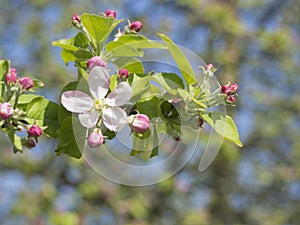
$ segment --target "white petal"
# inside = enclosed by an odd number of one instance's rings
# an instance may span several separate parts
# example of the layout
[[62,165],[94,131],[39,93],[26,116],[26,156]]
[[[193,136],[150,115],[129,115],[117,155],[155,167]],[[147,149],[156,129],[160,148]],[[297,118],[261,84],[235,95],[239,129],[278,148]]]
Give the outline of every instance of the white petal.
[[90,111],[92,112],[88,112],[83,114],[79,114],[79,118],[80,122],[83,126],[87,128],[91,128],[95,126],[97,123],[99,117],[99,113],[95,111]]
[[84,113],[89,111],[94,105],[94,100],[88,95],[87,94],[80,91],[67,91],[63,93],[61,97],[61,102],[64,107],[69,111],[76,113]]
[[129,101],[131,99],[132,95],[132,90],[131,86],[128,83],[124,82],[120,82],[117,87],[109,94],[105,100],[104,104],[106,104],[110,106],[119,106],[123,105]]
[[100,67],[96,66],[98,67],[94,67],[89,74],[88,81],[90,91],[92,95],[95,99],[103,99],[107,93],[109,89],[110,85],[110,78],[108,73],[107,70],[102,67]]
[[117,132],[121,130],[127,123],[127,116],[125,111],[118,107],[110,107],[112,108],[107,108],[103,109],[102,119],[104,124],[109,130]]

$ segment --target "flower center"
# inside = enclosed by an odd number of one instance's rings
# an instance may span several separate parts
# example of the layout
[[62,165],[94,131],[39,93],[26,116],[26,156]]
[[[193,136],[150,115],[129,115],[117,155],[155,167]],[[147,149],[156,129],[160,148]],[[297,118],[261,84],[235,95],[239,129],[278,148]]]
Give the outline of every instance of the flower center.
[[94,106],[97,111],[100,111],[102,109],[103,105],[101,100],[99,99],[97,100],[95,100],[95,102]]

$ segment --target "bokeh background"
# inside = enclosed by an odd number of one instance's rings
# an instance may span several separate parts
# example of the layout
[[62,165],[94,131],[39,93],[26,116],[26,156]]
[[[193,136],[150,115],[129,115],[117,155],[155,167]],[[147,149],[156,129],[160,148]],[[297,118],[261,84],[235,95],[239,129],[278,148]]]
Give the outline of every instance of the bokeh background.
[[216,76],[221,83],[237,81],[240,87],[240,97],[236,108],[227,107],[228,111],[236,120],[244,146],[242,150],[227,142],[222,145],[221,150],[213,164],[204,172],[199,173],[197,169],[200,157],[196,156],[175,176],[162,183],[145,187],[129,187],[115,184],[100,177],[81,160],[70,159],[65,156],[56,157],[54,150],[56,141],[44,139],[38,148],[19,154],[13,155],[8,139],[2,133],[0,143],[0,225],[51,225],[151,225],[155,224],[170,225],[239,225],[243,224],[260,225],[300,225],[300,79],[299,75],[300,65],[300,1],[294,0],[149,0],[125,0],[121,1],[107,0],[0,0],[0,58],[12,60],[12,65],[23,75],[32,75],[43,80],[48,85],[40,93],[57,102],[61,87],[76,79],[76,70],[71,66],[67,68],[60,58],[60,49],[51,47],[51,41],[64,37],[71,37],[76,31],[71,26],[70,17],[75,13],[80,14],[84,12],[95,13],[109,9],[116,9],[118,18],[129,18],[133,21],[140,20],[144,23],[143,34],[157,40],[155,35],[157,31],[167,34],[177,43],[194,51],[208,63],[213,63],[218,69]]

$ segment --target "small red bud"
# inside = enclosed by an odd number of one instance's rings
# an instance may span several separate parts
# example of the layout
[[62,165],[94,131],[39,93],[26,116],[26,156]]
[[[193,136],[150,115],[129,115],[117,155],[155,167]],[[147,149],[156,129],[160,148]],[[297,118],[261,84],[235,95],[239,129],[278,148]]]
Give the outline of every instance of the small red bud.
[[136,21],[132,23],[131,22],[129,29],[130,27],[130,30],[137,32],[138,32],[142,29],[143,25],[140,21]]
[[20,79],[19,82],[21,85],[23,89],[24,90],[28,90],[33,87],[34,87],[34,84],[32,79],[28,77],[24,77]]
[[235,93],[239,88],[239,86],[235,83],[231,84],[229,85],[231,86],[229,86],[232,92]]
[[1,104],[0,105],[0,119],[1,117],[4,121],[5,120],[12,116],[13,114],[13,110],[10,103],[5,102]]
[[124,68],[123,67],[121,70],[120,69],[118,73],[120,77],[121,78],[125,77],[128,78],[129,74],[128,70]]
[[42,133],[43,133],[41,128],[37,125],[32,125],[32,126],[28,128],[27,133],[28,131],[28,136],[34,137],[38,137],[42,135]]
[[221,93],[227,95],[231,94],[232,90],[231,89],[228,85],[225,85],[221,87]]
[[12,83],[16,83],[17,81],[17,72],[15,68],[10,68],[10,72],[6,74],[6,84]]
[[226,101],[229,103],[234,103],[236,100],[234,96],[230,95],[231,96],[226,97]]
[[112,17],[116,18],[116,11],[112,10],[106,10],[105,13],[106,17]]

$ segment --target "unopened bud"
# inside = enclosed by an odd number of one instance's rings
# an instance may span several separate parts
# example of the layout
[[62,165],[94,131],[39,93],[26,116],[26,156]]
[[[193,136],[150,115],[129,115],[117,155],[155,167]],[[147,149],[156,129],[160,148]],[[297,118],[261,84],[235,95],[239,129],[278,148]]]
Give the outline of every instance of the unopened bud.
[[132,131],[137,132],[135,133],[140,133],[144,132],[148,130],[150,126],[150,121],[147,115],[143,114],[138,114],[136,115],[131,115],[129,118],[129,126],[131,127]]
[[133,31],[138,32],[142,29],[143,24],[139,21],[134,21],[136,22],[131,23],[129,29]]
[[43,132],[41,128],[37,125],[31,125],[33,126],[29,127],[27,131],[29,136],[33,137],[37,137],[41,136]]
[[231,86],[229,86],[232,92],[235,93],[239,88],[239,86],[235,83],[231,84],[229,85]]
[[236,100],[234,96],[230,95],[231,96],[226,97],[226,101],[229,103],[234,103]]
[[0,105],[0,117],[4,120],[5,120],[12,116],[13,114],[13,110],[10,103],[5,102],[1,104]]
[[78,14],[74,14],[72,17],[72,23],[75,27],[79,27],[79,25],[81,22],[81,20]]
[[26,138],[22,139],[22,145],[28,148],[29,149],[30,149],[36,146],[36,144],[34,140],[30,138]]
[[93,56],[95,57],[90,58],[87,63],[87,66],[90,71],[95,67],[97,66],[106,68],[107,65],[105,61],[104,62],[100,56]]
[[19,81],[19,82],[21,85],[23,90],[28,90],[33,87],[34,87],[34,84],[32,79],[28,77],[23,77],[25,78],[21,78]]
[[6,74],[6,84],[12,83],[16,83],[17,81],[17,72],[15,68],[10,68],[10,72]]
[[128,70],[124,68],[120,70],[119,69],[118,75],[119,73],[120,78],[124,78],[122,77],[128,78],[129,74]]
[[225,85],[221,87],[221,93],[227,95],[231,94],[232,90],[231,89],[228,85]]
[[106,10],[105,13],[106,17],[112,17],[116,18],[116,11],[112,10]]
[[87,141],[90,148],[94,148],[98,147],[103,144],[104,140],[104,138],[100,129],[96,128],[97,129],[94,129],[92,133],[90,133],[88,137],[88,141]]

